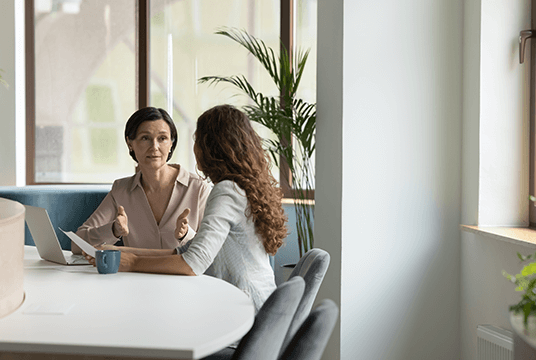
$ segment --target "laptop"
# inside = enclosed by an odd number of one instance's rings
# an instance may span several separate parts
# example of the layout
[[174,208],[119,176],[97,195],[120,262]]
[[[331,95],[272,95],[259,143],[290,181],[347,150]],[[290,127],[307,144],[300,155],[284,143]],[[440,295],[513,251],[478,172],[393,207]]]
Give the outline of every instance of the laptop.
[[28,205],[24,205],[26,209],[26,222],[30,231],[39,254],[42,259],[53,262],[65,265],[90,265],[83,255],[75,255],[67,251],[62,250],[61,246],[47,212],[46,209]]

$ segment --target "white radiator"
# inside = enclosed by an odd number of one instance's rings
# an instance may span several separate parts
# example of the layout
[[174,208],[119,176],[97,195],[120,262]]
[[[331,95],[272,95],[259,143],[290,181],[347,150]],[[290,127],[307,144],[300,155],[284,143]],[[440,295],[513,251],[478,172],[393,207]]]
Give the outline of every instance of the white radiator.
[[501,328],[490,325],[478,325],[477,330],[477,356],[478,360],[514,360],[514,341],[512,332]]

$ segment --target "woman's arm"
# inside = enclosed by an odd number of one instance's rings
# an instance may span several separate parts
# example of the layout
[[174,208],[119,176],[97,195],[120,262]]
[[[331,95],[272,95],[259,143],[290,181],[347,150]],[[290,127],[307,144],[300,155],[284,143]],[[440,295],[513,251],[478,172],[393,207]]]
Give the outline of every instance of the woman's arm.
[[195,229],[188,225],[188,231],[183,239],[179,239],[179,247],[185,246],[188,242],[194,238],[197,232],[202,221],[203,216],[205,211],[206,203],[212,189],[207,183],[203,182],[201,187],[200,187],[198,195],[198,199],[195,205],[197,208],[197,225]]
[[[105,250],[121,250],[121,257],[119,271],[124,272],[134,272],[153,273],[179,275],[196,275],[188,264],[184,260],[182,255],[177,255],[175,249],[143,249],[127,247],[119,247],[108,245],[98,247]],[[83,252],[86,259],[94,266],[96,266],[95,258]]]
[[177,254],[176,249],[151,249],[137,248],[122,246],[104,245],[99,248],[106,250],[118,250],[123,253],[127,253],[132,254],[139,256],[165,256]]
[[247,204],[247,200],[245,196],[238,193],[233,182],[225,180],[214,186],[211,195],[207,201],[204,216],[195,238],[184,246],[180,246],[176,249],[182,254],[184,260],[192,269],[198,275],[203,274],[211,264],[226,240],[229,233],[239,217],[244,214]]
[[[202,275],[211,264],[225,241],[236,218],[239,214],[243,214],[247,205],[247,200],[244,195],[239,194],[231,181],[226,181],[212,194],[212,200],[207,201],[204,217],[197,236],[189,243],[189,248],[182,254],[177,254],[176,249],[146,249],[127,247],[117,247],[106,244],[103,249],[121,250],[121,262],[119,271],[125,271],[170,274],[195,275]],[[86,254],[86,258],[94,265],[94,259]]]
[[121,261],[119,271],[128,272],[156,273],[160,274],[183,275],[195,276],[196,275],[188,264],[183,259],[182,255],[143,256],[139,256],[131,253],[127,253],[121,252]]
[[[88,219],[77,229],[76,234],[89,243],[93,245],[101,243],[104,241],[109,244],[112,244],[120,240],[113,235],[113,224],[116,214],[116,210],[113,197],[111,191],[110,191],[98,207]],[[79,249],[73,241],[72,244],[72,252],[76,254],[81,253],[81,249]]]

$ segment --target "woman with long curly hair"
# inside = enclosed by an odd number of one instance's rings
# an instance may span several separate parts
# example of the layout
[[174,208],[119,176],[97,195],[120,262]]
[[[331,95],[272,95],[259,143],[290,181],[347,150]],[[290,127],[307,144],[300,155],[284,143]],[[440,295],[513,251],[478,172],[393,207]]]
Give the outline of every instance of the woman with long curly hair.
[[[252,127],[250,121],[243,112],[230,105],[221,105],[209,109],[199,117],[195,134],[194,152],[199,170],[215,184],[206,202],[205,212],[197,233],[191,241],[171,251],[104,246],[122,251],[119,271],[129,271],[192,275],[210,274],[227,281],[244,291],[252,300],[257,311],[276,287],[273,272],[269,260],[269,254],[275,255],[287,234],[287,219],[281,204],[282,193],[271,173],[267,155],[261,145],[261,140]],[[87,257],[94,265],[94,258]]]

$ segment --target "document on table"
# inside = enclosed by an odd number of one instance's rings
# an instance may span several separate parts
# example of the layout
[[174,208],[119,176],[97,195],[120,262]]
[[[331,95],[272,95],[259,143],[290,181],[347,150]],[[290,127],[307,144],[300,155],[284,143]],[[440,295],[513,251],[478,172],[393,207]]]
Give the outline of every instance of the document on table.
[[59,229],[66,235],[78,246],[86,253],[94,258],[96,254],[96,249],[91,245],[87,242],[71,231],[67,231],[67,232],[60,228]]
[[23,312],[23,314],[34,315],[65,315],[74,307],[74,303],[35,303],[28,306]]

